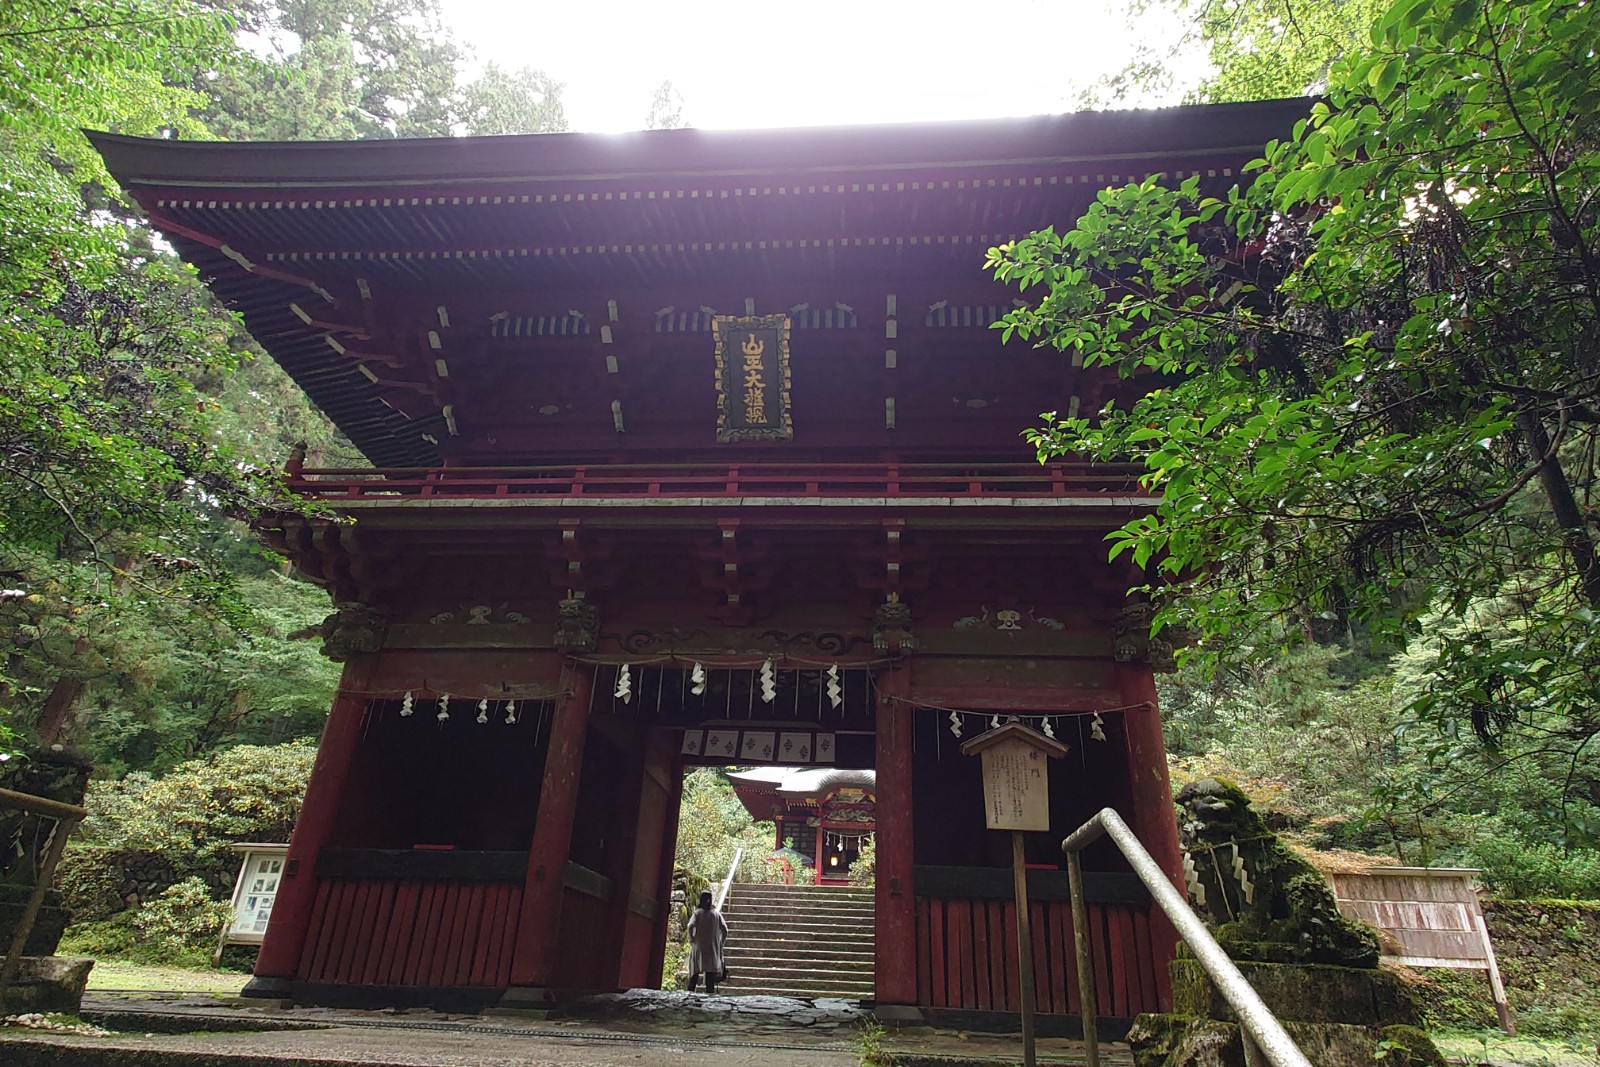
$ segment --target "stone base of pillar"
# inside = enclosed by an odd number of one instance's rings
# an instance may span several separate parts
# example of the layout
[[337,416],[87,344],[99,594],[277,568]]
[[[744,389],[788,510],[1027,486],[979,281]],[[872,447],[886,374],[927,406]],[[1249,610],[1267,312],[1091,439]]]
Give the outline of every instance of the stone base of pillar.
[[239,995],[246,998],[289,1001],[291,997],[291,981],[282,977],[256,976],[250,979]]
[[547,1018],[556,1013],[556,997],[554,991],[546,987],[534,986],[513,986],[506,989],[494,1006],[487,1013],[493,1015],[510,1015],[526,1018],[530,1017]]

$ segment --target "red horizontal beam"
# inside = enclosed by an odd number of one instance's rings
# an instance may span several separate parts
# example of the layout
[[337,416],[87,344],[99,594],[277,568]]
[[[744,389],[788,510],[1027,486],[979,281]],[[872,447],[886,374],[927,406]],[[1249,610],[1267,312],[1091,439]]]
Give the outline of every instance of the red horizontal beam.
[[1141,468],[1124,464],[857,464],[793,465],[751,464],[584,465],[525,467],[350,469],[303,470],[290,476],[288,486],[299,495],[322,500],[381,498],[487,498],[529,496],[577,496],[611,498],[640,498],[778,496],[836,498],[958,496],[962,497],[1081,496],[1141,492],[1137,479]]

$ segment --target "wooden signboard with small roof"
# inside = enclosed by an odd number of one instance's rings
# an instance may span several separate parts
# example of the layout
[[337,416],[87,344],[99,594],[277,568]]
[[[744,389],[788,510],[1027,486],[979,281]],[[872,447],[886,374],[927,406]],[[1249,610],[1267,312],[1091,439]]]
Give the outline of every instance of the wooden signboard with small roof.
[[1024,1067],[1035,1067],[1034,1015],[1035,987],[1023,841],[1023,832],[1049,830],[1048,761],[1065,755],[1069,747],[1013,719],[963,744],[963,754],[981,756],[986,820],[988,829],[1011,830],[1014,881],[1018,924],[1018,939]]

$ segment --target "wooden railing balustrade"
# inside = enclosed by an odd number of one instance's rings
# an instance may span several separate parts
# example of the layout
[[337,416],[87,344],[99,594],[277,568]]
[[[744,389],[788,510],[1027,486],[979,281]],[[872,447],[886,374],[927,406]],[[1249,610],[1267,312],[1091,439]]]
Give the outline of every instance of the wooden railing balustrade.
[[424,498],[498,498],[532,496],[598,497],[607,499],[777,497],[851,499],[954,497],[974,498],[1148,496],[1137,480],[1142,468],[1132,464],[1036,463],[942,464],[921,463],[735,464],[599,464],[491,467],[303,469],[289,472],[285,484],[298,495],[325,501]]

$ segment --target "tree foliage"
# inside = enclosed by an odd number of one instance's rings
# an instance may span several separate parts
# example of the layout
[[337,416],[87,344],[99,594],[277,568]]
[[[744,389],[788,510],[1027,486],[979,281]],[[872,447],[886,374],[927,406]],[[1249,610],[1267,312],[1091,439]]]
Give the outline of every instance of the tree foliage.
[[[1365,46],[1368,28],[1387,4],[1385,0],[1134,0],[1126,7],[1130,23],[1148,27],[1165,23],[1176,27],[1172,33],[1141,33],[1125,66],[1088,88],[1085,103],[1092,106],[1135,106],[1145,102],[1185,98],[1191,102],[1258,100],[1316,94],[1326,89],[1334,61]],[[1189,84],[1192,56],[1204,56],[1208,63],[1195,84]]]
[[718,768],[694,768],[685,773],[674,866],[688,870],[714,884],[726,877],[737,850],[744,849],[741,870],[750,873],[760,869],[759,859],[771,851],[774,829],[770,822],[756,823],[738,800],[728,779]]
[[685,103],[682,94],[670,80],[663,80],[654,90],[645,121],[645,130],[674,129],[686,127],[689,123],[685,117]]
[[510,72],[489,62],[479,78],[463,88],[462,121],[474,135],[486,135],[561,132],[568,128],[561,97],[562,85],[541,71],[527,66]]
[[200,99],[192,71],[227,66],[233,58],[230,22],[183,0],[98,0],[64,9],[29,1],[10,5],[0,50],[0,304],[0,637],[0,728],[36,730],[47,741],[62,737],[92,683],[139,675],[151,665],[115,651],[154,631],[184,632],[179,648],[199,629],[215,634],[247,625],[248,613],[215,549],[234,517],[278,506],[275,482],[218,435],[214,387],[232,373],[238,359],[237,327],[173,259],[152,247],[147,232],[119,210],[102,166],[78,129],[103,128],[141,134],[202,133],[191,112]]
[[1149,569],[1158,627],[1180,622],[1204,634],[1203,653],[1224,653],[1275,623],[1294,635],[1332,624],[1395,648],[1429,623],[1433,662],[1412,709],[1442,728],[1436,759],[1454,759],[1467,737],[1487,742],[1500,759],[1561,767],[1561,820],[1575,840],[1600,840],[1600,763],[1591,750],[1600,730],[1600,646],[1593,640],[1600,603],[1600,562],[1594,540],[1600,410],[1600,82],[1594,63],[1600,28],[1589,5],[1565,0],[1397,0],[1373,25],[1367,43],[1331,66],[1328,93],[1287,141],[1269,145],[1249,187],[1210,197],[1197,184],[1150,181],[1106,191],[1070,231],[1045,231],[990,253],[994,273],[1038,299],[1000,324],[1006,335],[1081,354],[1086,364],[1142,376],[1154,387],[1132,407],[1050,422],[1033,434],[1042,454],[1142,460],[1164,504],[1113,534],[1112,550]]
[[231,139],[278,140],[404,137],[551,132],[567,128],[560,96],[563,86],[540,71],[526,67],[512,72],[490,62],[476,80],[466,78],[468,55],[443,25],[438,0],[211,0],[249,34],[257,60],[208,72],[203,82],[211,98],[203,117],[213,133]]

